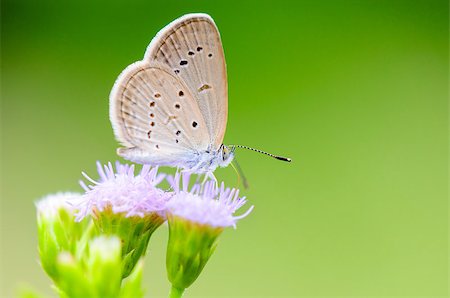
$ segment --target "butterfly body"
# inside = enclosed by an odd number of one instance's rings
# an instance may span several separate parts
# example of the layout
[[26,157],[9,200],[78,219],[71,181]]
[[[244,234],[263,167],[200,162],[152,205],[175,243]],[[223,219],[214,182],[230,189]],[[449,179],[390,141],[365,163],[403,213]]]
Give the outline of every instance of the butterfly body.
[[119,148],[117,152],[119,156],[131,161],[142,164],[162,165],[169,166],[179,167],[191,172],[200,173],[213,173],[217,167],[226,167],[231,163],[234,157],[234,150],[231,150],[223,144],[218,150],[210,150],[186,152],[181,156],[166,156],[162,157],[151,154],[147,151],[142,150],[136,147],[132,148]]
[[110,118],[116,138],[125,147],[117,149],[119,155],[134,162],[146,164],[178,167],[197,173],[212,173],[217,167],[229,165],[234,155],[223,143],[227,120],[228,106],[228,95],[225,60],[219,33],[215,24],[211,17],[205,14],[188,14],[174,21],[161,30],[153,39],[145,52],[144,59],[128,66],[119,76],[110,94]]

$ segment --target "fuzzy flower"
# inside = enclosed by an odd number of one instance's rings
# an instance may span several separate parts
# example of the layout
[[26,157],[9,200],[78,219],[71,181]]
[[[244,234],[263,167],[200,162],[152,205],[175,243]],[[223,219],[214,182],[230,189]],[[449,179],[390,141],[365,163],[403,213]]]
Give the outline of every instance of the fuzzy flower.
[[189,186],[190,174],[186,173],[182,175],[168,176],[167,178],[175,193],[167,204],[167,210],[173,216],[177,216],[196,223],[213,227],[226,227],[233,226],[235,229],[237,220],[244,218],[253,210],[253,205],[243,214],[239,216],[234,216],[234,213],[243,206],[247,202],[245,197],[239,197],[239,190],[234,188],[225,188],[223,181],[219,188],[216,182],[211,180],[206,182],[202,185],[198,184],[194,184],[192,188],[188,190]]
[[103,166],[97,161],[97,169],[100,179],[96,181],[83,172],[83,176],[93,184],[88,186],[82,181],[79,182],[86,192],[82,199],[84,199],[80,207],[80,211],[77,216],[77,220],[82,219],[90,213],[97,211],[101,212],[109,208],[114,213],[123,213],[126,217],[130,217],[134,216],[143,217],[147,214],[155,212],[164,217],[165,204],[171,195],[156,187],[164,178],[164,174],[158,174],[158,167],[152,168],[145,164],[138,175],[134,175],[134,165],[122,164],[116,161],[116,170],[114,171],[112,163]]
[[144,165],[139,174],[134,175],[134,165],[121,164],[117,161],[115,171],[111,163],[103,166],[97,161],[97,168],[100,179],[96,181],[83,172],[83,176],[93,184],[87,185],[83,182],[79,182],[86,192],[83,196],[83,202],[79,205],[80,211],[77,216],[78,221],[91,213],[96,227],[101,234],[118,236],[122,240],[123,277],[127,277],[139,260],[145,254],[151,235],[166,219],[165,215],[166,203],[172,195],[156,187],[164,178],[164,174],[158,174],[158,168]]
[[216,247],[218,237],[226,227],[236,227],[237,220],[245,217],[252,211],[253,206],[240,216],[234,216],[234,213],[246,203],[245,197],[239,197],[239,190],[226,188],[223,183],[218,187],[215,181],[208,181],[202,184],[195,184],[189,189],[190,174],[169,176],[168,180],[175,193],[167,204],[167,215],[169,226],[169,238],[166,259],[168,278],[172,284],[171,297],[181,297],[185,289],[189,287],[197,278],[206,264]]

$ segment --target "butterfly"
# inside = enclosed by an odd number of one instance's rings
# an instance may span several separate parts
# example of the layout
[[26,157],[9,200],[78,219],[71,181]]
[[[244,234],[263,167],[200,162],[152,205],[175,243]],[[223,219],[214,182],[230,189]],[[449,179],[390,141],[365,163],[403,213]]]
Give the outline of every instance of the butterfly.
[[162,29],[153,39],[147,48],[143,60],[130,64],[117,78],[110,95],[110,118],[116,139],[125,147],[117,149],[118,155],[128,160],[143,164],[171,166],[182,168],[189,172],[210,174],[218,167],[225,167],[232,162],[236,148],[241,147],[260,152],[285,161],[290,159],[273,155],[256,149],[238,145],[225,146],[223,142],[227,122],[228,106],[228,91],[225,59],[219,31],[210,15],[197,13],[185,15],[175,20]]

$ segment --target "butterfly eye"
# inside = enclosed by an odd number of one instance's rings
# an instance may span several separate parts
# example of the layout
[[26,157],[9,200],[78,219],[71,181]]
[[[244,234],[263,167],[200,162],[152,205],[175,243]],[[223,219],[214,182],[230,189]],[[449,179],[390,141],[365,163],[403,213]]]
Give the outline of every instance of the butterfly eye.
[[228,152],[224,151],[223,152],[222,158],[224,162],[227,158],[227,153]]
[[222,149],[222,158],[224,162],[227,158],[229,151],[227,147],[223,146]]

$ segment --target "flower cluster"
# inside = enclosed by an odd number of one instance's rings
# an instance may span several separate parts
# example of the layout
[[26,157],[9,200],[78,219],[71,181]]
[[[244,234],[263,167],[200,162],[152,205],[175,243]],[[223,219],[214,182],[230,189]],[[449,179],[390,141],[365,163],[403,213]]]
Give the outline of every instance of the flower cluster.
[[[167,247],[166,262],[168,278],[172,285],[170,297],[180,297],[183,293],[198,277],[217,245],[217,238],[227,226],[236,228],[237,221],[252,212],[253,206],[239,216],[234,215],[247,202],[245,197],[240,197],[238,190],[210,180],[203,183],[190,183],[191,174],[177,172],[174,176],[158,173],[158,168],[144,165],[139,173],[135,174],[135,166],[116,162],[115,167],[110,163],[103,165],[97,162],[98,179],[94,180],[86,174],[82,173],[88,183],[81,181],[80,183],[85,192],[81,194],[66,193],[50,196],[41,200],[36,204],[37,208],[40,258],[42,266],[55,283],[55,287],[62,297],[106,296],[111,297],[142,297],[141,281],[142,259],[146,254],[149,241],[154,231],[167,220],[169,229],[169,239]],[[171,188],[163,189],[158,186],[162,181],[167,181]]]

